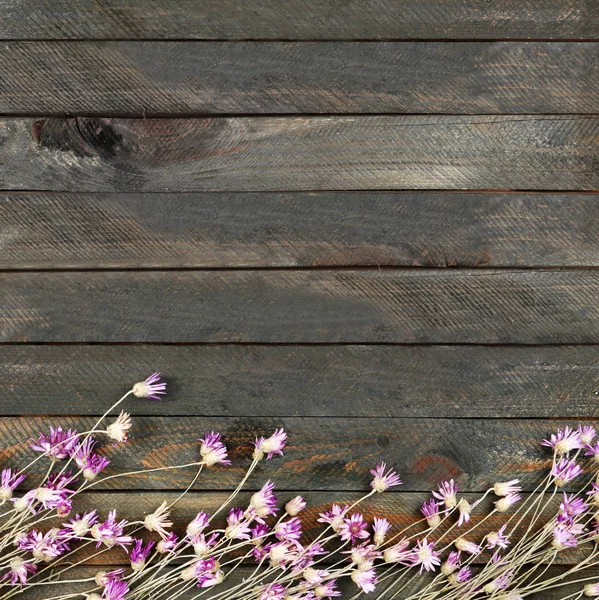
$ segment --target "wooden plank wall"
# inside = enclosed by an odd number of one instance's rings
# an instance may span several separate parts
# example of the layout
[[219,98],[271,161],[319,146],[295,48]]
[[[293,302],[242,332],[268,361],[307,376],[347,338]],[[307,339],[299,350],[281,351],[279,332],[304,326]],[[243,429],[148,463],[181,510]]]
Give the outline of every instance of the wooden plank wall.
[[[0,361],[3,384],[0,424],[3,461],[21,461],[24,440],[57,419],[82,428],[130,383],[160,369],[170,384],[165,402],[136,401],[128,406],[136,418],[135,436],[114,459],[114,467],[192,460],[197,449],[190,442],[206,429],[218,428],[232,443],[235,467],[201,479],[175,519],[181,524],[201,501],[215,504],[236,481],[249,458],[243,443],[279,425],[290,431],[287,456],[260,469],[249,488],[272,476],[284,493],[304,492],[314,506],[307,517],[312,536],[316,511],[329,500],[350,501],[368,485],[367,469],[379,458],[397,465],[407,485],[366,508],[373,515],[379,506],[398,524],[412,521],[428,490],[441,478],[454,477],[466,493],[481,492],[497,478],[521,477],[527,491],[533,490],[548,459],[536,443],[563,419],[599,419],[599,3],[586,0],[395,0],[334,1],[132,0],[13,0],[2,6],[0,33]],[[186,486],[185,474],[169,473],[159,478],[118,480],[85,500],[131,513]],[[542,597],[560,599],[563,590]]]

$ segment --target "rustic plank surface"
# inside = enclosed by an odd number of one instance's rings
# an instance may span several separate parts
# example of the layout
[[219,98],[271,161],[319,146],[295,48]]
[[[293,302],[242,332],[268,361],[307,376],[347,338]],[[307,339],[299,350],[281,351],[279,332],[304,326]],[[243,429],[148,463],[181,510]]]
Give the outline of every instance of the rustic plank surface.
[[550,267],[555,266],[599,266],[599,194],[502,194],[402,192],[396,193],[329,192],[319,193],[79,194],[0,194],[0,269],[227,267],[372,266]]
[[539,271],[439,269],[435,270],[386,269],[328,270],[117,271],[10,273],[0,274],[0,342],[197,342],[306,343],[459,343],[508,344],[599,343],[599,272],[595,270]]
[[[543,479],[552,462],[552,453],[538,443],[558,428],[573,422],[511,419],[501,420],[454,419],[343,418],[246,417],[238,416],[201,418],[135,417],[130,440],[126,445],[116,449],[109,445],[102,451],[112,462],[105,475],[187,463],[199,460],[199,444],[194,440],[213,429],[222,433],[233,461],[232,466],[204,471],[193,489],[216,490],[231,490],[238,484],[251,460],[254,437],[270,434],[276,427],[283,427],[289,434],[286,456],[261,463],[248,482],[248,489],[257,489],[269,478],[275,480],[280,490],[312,490],[363,491],[369,489],[369,469],[380,460],[396,466],[405,483],[401,489],[407,491],[429,491],[442,479],[455,478],[463,491],[485,491],[498,480],[521,479],[524,489],[530,491]],[[2,417],[0,421],[0,443],[2,463],[21,468],[28,464],[34,452],[26,449],[28,439],[58,422],[57,417]],[[183,490],[193,478],[194,468],[120,477],[96,484],[97,489]],[[59,421],[64,426],[86,431],[96,422],[94,418],[63,416]],[[31,470],[40,473],[45,472],[47,466],[40,460]],[[102,403],[98,410],[106,409],[108,403]]]
[[115,0],[99,3],[92,0],[81,0],[75,4],[67,0],[13,0],[3,7],[3,18],[0,22],[0,39],[146,39],[331,39],[454,38],[541,38],[564,39],[596,38],[599,25],[599,9],[593,0],[507,0],[495,4],[482,0],[369,0],[358,2],[319,0],[259,0],[249,3],[240,3],[233,0],[183,0],[167,4],[159,0]]
[[159,369],[169,383],[168,399],[163,402],[140,401],[128,404],[128,411],[141,415],[261,416],[420,417],[440,418],[563,417],[578,418],[599,417],[599,346],[528,347],[456,346],[214,346],[106,346],[0,345],[0,372],[4,373],[2,415],[49,414],[98,414],[99,408],[122,395],[127,386]]
[[599,190],[599,116],[436,116],[268,117],[187,119],[99,119],[95,118],[47,119],[9,118],[0,120],[0,188],[15,190],[102,191],[265,191],[345,189],[456,189]]
[[402,43],[322,42],[310,43],[76,42],[5,43],[0,49],[0,113],[74,115],[106,114],[131,116],[215,114],[221,113],[468,113],[487,114],[538,113],[599,113],[599,44],[564,42]]

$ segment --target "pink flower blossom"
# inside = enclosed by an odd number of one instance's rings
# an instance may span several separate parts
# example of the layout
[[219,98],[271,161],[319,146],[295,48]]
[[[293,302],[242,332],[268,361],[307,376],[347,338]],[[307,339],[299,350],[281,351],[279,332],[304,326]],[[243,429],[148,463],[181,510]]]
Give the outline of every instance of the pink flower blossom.
[[386,470],[386,462],[382,462],[374,466],[376,467],[369,472],[373,475],[373,479],[370,484],[371,488],[377,492],[383,492],[392,487],[403,484],[398,474],[392,469]]
[[160,396],[166,394],[166,383],[161,381],[161,373],[155,372],[143,381],[135,384],[132,389],[134,395],[139,398],[146,398],[154,400],[161,400]]
[[261,437],[257,438],[255,443],[254,458],[256,460],[262,460],[265,454],[267,459],[271,459],[276,454],[283,455],[283,450],[286,444],[287,435],[283,429],[276,429],[274,433],[268,438]]
[[342,525],[340,526],[339,533],[340,539],[344,541],[349,541],[353,544],[357,539],[366,539],[370,536],[367,530],[368,524],[361,513],[355,513],[350,517],[344,519]]

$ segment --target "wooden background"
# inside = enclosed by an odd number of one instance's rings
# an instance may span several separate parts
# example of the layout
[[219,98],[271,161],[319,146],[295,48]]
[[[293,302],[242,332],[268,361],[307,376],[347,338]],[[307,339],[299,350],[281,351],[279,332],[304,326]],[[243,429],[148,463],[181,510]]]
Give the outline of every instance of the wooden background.
[[[249,458],[248,442],[256,435],[284,425],[291,438],[285,457],[262,466],[250,483],[251,490],[270,476],[286,494],[304,492],[313,506],[307,515],[313,533],[315,513],[331,500],[348,501],[369,485],[367,469],[380,459],[398,466],[406,485],[367,506],[369,515],[385,510],[396,524],[407,524],[439,478],[454,477],[465,492],[481,492],[497,479],[521,478],[530,491],[549,462],[536,442],[557,426],[556,419],[599,419],[599,4],[594,0],[178,0],[11,0],[0,5],[0,356],[3,388],[0,427],[4,463],[23,461],[24,440],[56,421],[83,428],[131,383],[159,369],[170,384],[165,402],[134,401],[127,408],[136,415],[134,438],[112,458],[115,467],[150,467],[197,457],[196,437],[214,427],[229,439],[235,466],[203,477],[176,516],[179,525],[205,503],[213,506],[238,479]],[[85,500],[133,517],[185,486],[189,474],[169,474],[108,485]]]

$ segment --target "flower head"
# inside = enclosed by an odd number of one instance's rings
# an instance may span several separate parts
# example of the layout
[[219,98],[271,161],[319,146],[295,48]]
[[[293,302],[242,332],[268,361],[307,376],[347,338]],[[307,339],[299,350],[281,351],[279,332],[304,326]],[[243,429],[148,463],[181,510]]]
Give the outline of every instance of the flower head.
[[296,496],[285,505],[285,510],[287,514],[293,517],[297,516],[302,510],[304,510],[307,505],[306,501],[300,496]]
[[103,600],[125,600],[125,597],[129,590],[127,582],[121,580],[115,579],[111,579],[104,588],[102,595]]
[[351,579],[365,594],[374,591],[378,582],[378,578],[374,569],[374,568],[364,570],[358,569],[351,571]]
[[167,537],[168,533],[166,530],[172,527],[173,525],[172,521],[168,520],[170,513],[168,509],[168,505],[165,500],[155,511],[144,518],[144,526],[150,531],[158,533],[163,540]]
[[315,598],[326,598],[333,599],[331,598],[342,596],[341,592],[337,588],[337,583],[335,579],[330,579],[318,585],[312,590],[313,594]]
[[495,506],[498,512],[505,512],[508,510],[521,499],[521,495],[517,493],[510,493],[495,502]]
[[286,597],[287,590],[284,586],[278,583],[272,583],[262,587],[258,594],[258,600],[282,600]]
[[376,546],[380,546],[384,543],[386,534],[391,528],[391,523],[387,519],[375,517],[373,527],[373,540]]
[[252,495],[247,513],[247,515],[260,521],[270,515],[274,515],[278,512],[277,503],[277,498],[273,492],[274,484],[269,479],[259,491]]
[[295,517],[288,520],[279,522],[275,525],[274,532],[275,536],[281,541],[294,542],[300,539],[302,531],[302,525],[300,519]]
[[413,553],[409,546],[409,541],[404,538],[393,546],[386,548],[383,553],[383,558],[386,563],[397,563],[406,566],[413,566]]
[[0,500],[8,500],[12,498],[13,492],[17,486],[25,480],[26,476],[8,468],[2,470],[0,481]]
[[145,566],[147,558],[155,544],[155,542],[151,540],[144,545],[143,539],[134,539],[134,546],[131,550],[129,555],[131,564],[133,571],[141,571]]
[[392,487],[403,484],[398,474],[391,468],[385,473],[386,469],[386,462],[382,462],[375,466],[375,468],[369,471],[373,475],[373,479],[370,484],[371,488],[377,492],[383,492]]
[[262,460],[265,454],[267,459],[271,459],[276,454],[283,455],[283,450],[286,444],[287,435],[283,429],[275,429],[274,433],[268,438],[260,437],[256,439],[253,456],[255,460]]
[[416,545],[412,551],[412,561],[415,566],[420,565],[420,574],[423,570],[430,571],[434,571],[441,563],[438,552],[434,550],[434,542],[430,542],[425,538],[422,540],[417,540]]
[[37,440],[33,440],[29,447],[36,451],[41,452],[49,457],[53,460],[61,460],[66,458],[71,454],[78,442],[79,434],[74,430],[69,429],[65,432],[60,426],[56,428],[50,427],[50,432],[48,436],[40,432],[40,436]]
[[554,482],[558,487],[562,487],[580,475],[583,471],[581,467],[573,459],[561,458],[560,460],[553,464],[550,474],[554,477]]
[[128,439],[129,430],[131,429],[132,425],[130,414],[123,411],[122,410],[116,420],[107,427],[107,434],[109,438],[115,441],[115,445],[119,443],[125,443]]
[[434,497],[443,502],[446,508],[451,509],[455,508],[458,502],[457,497],[458,487],[452,478],[450,481],[446,481],[442,482],[439,486],[438,491],[433,491],[432,493]]
[[502,497],[512,493],[519,493],[522,489],[517,478],[506,482],[495,482],[493,489],[495,495]]
[[92,526],[91,531],[92,537],[97,540],[96,547],[99,547],[102,543],[109,547],[118,545],[126,549],[126,546],[133,543],[133,537],[124,534],[124,529],[128,523],[126,520],[116,521],[116,510],[109,511],[108,518],[102,523],[97,523]]
[[542,441],[541,445],[552,448],[556,454],[561,455],[568,454],[571,450],[582,448],[583,445],[579,431],[572,430],[568,425],[563,430],[558,429],[556,434],[551,434],[550,438]]
[[361,513],[354,513],[351,517],[342,519],[344,520],[340,528],[339,533],[340,539],[344,541],[349,541],[353,544],[357,539],[366,539],[370,536],[367,530],[368,524]]
[[27,583],[28,576],[36,574],[37,568],[35,564],[24,560],[20,557],[15,557],[9,561],[9,571],[1,577],[4,579],[10,578],[11,587],[17,585],[21,586]]
[[333,504],[329,510],[319,514],[320,518],[316,521],[329,524],[334,531],[338,533],[343,525],[345,516],[350,506],[341,507],[340,505]]
[[219,464],[226,466],[231,464],[231,461],[227,459],[227,451],[226,447],[221,440],[221,434],[212,431],[209,433],[205,434],[204,438],[198,439],[201,443],[200,452],[203,464],[209,467]]
[[472,510],[472,506],[470,504],[465,498],[461,498],[459,501],[457,506],[459,513],[458,527],[470,521],[470,514]]
[[437,527],[441,522],[441,518],[439,512],[439,503],[433,498],[429,500],[424,502],[421,508],[421,513],[426,519],[429,527]]
[[205,511],[200,511],[194,518],[187,526],[186,531],[187,535],[191,537],[197,535],[201,533],[205,530],[209,523],[210,519],[209,515]]
[[174,551],[178,543],[178,536],[173,532],[169,532],[164,538],[159,541],[156,547],[156,551],[161,554],[162,554]]
[[240,539],[249,540],[251,536],[250,528],[243,509],[239,508],[231,508],[231,509],[227,518],[227,526],[225,530],[225,537],[232,539]]
[[505,531],[507,527],[507,524],[504,524],[499,530],[489,533],[486,537],[486,547],[489,549],[499,548],[506,549],[510,543],[508,536],[505,535]]
[[139,398],[146,398],[154,400],[161,400],[160,396],[166,394],[166,383],[161,381],[161,373],[155,372],[143,381],[135,384],[132,389],[134,395]]
[[84,537],[91,529],[94,524],[99,520],[95,510],[93,511],[87,512],[82,515],[77,514],[69,523],[64,523],[63,527],[72,531],[74,536],[80,538]]

